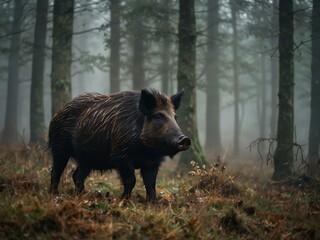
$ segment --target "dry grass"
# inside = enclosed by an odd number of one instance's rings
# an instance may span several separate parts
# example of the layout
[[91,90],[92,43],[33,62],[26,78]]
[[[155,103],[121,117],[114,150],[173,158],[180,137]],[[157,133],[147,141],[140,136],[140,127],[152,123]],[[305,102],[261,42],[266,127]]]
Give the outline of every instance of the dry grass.
[[157,187],[159,202],[155,205],[144,203],[145,192],[142,183],[139,177],[131,201],[118,201],[122,189],[115,173],[92,174],[86,183],[87,192],[80,196],[74,196],[73,185],[70,174],[73,167],[69,166],[63,177],[60,187],[61,194],[57,196],[48,195],[48,189],[50,178],[50,158],[38,147],[25,147],[9,150],[0,146],[0,239],[320,239],[320,187],[315,183],[311,185],[303,183],[271,183],[261,169],[247,165],[241,165],[241,171],[229,170],[220,164],[216,164],[213,168],[195,166],[189,176],[181,177],[175,175],[173,171],[165,167],[160,170]]

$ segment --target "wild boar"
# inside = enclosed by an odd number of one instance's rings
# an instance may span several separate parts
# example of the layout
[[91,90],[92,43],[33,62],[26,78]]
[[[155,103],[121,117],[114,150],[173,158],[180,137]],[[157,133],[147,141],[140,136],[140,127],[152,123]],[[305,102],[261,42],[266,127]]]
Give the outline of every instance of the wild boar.
[[121,198],[129,198],[136,182],[134,169],[140,169],[146,191],[147,201],[156,201],[155,185],[159,167],[165,156],[173,156],[180,151],[187,150],[191,144],[190,139],[183,134],[176,121],[176,111],[179,107],[183,91],[169,97],[153,89],[144,89],[140,91],[124,91],[109,95],[94,93],[88,93],[80,95],[69,102],[56,113],[50,122],[48,147],[51,151],[53,163],[51,173],[51,184],[50,191],[57,194],[60,178],[70,158],[76,161],[77,167],[72,176],[77,193],[81,193],[84,189],[85,180],[92,170],[104,171],[114,169],[118,172],[124,188]]

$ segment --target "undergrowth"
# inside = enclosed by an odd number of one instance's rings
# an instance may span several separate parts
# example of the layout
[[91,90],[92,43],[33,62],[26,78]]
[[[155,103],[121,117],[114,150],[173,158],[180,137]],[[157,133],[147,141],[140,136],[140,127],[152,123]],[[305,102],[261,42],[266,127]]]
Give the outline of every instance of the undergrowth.
[[39,147],[23,147],[10,150],[0,146],[0,239],[320,239],[320,185],[314,182],[311,186],[308,182],[275,183],[261,177],[263,170],[249,164],[241,166],[242,171],[232,170],[220,162],[216,162],[209,166],[198,166],[193,162],[193,169],[188,176],[179,176],[165,168],[160,169],[157,186],[158,201],[155,205],[145,203],[145,191],[141,180],[139,178],[130,201],[120,201],[119,196],[122,190],[117,175],[110,172],[104,174],[92,173],[86,182],[86,193],[75,197],[71,175],[74,166],[70,164],[64,174],[60,186],[60,195],[54,197],[48,193],[50,177],[50,157]]

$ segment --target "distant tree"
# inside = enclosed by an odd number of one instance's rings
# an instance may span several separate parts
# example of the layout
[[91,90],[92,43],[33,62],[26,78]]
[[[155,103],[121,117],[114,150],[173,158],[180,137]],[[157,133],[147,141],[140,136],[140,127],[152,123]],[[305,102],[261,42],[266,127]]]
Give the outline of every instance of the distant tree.
[[[262,53],[260,56],[261,65],[260,69],[261,75],[261,79],[260,84],[257,85],[259,86],[258,93],[258,97],[260,105],[258,114],[259,126],[260,137],[262,138],[266,137],[266,125],[267,105],[267,90],[266,92],[267,86],[267,79],[266,74],[267,76],[266,69],[266,56]],[[261,146],[260,151],[263,153],[265,149],[265,144],[261,144]]]
[[15,146],[18,142],[17,122],[18,100],[18,93],[19,71],[19,56],[21,32],[21,27],[23,19],[23,11],[24,7],[23,0],[14,0],[14,12],[12,24],[11,39],[10,43],[9,56],[8,76],[7,95],[6,107],[5,124],[3,134],[3,142],[9,146]]
[[43,90],[45,58],[45,48],[46,40],[47,22],[48,0],[37,0],[36,15],[36,22],[34,35],[33,52],[32,65],[31,88],[30,113],[30,143],[40,143],[44,141],[44,132],[45,128],[44,117],[44,100],[43,102],[44,95]]
[[[74,70],[73,76],[77,75],[76,80],[72,82],[72,90],[71,88],[72,95],[77,95],[86,91],[86,85],[89,81],[88,80],[88,73],[92,72],[93,61],[86,61],[85,58],[90,56],[89,51],[87,51],[88,43],[90,38],[90,34],[80,34],[78,35],[73,35],[73,57],[75,58],[73,66]],[[74,15],[73,25],[76,26],[77,31],[84,32],[88,29],[89,24],[92,19],[87,12],[83,12],[82,14],[78,14],[78,16]],[[87,0],[81,0],[79,4],[86,5]]]
[[279,0],[279,51],[280,55],[279,62],[279,91],[278,95],[279,101],[279,113],[277,131],[277,145],[274,156],[274,168],[273,179],[280,180],[287,178],[292,174],[293,162],[293,137],[294,115],[294,66],[293,62],[294,58],[293,43],[293,36],[294,32],[293,25],[293,0]]
[[313,0],[312,21],[311,20],[312,30],[312,42],[311,51],[312,55],[311,66],[311,116],[310,120],[309,141],[309,174],[314,175],[320,175],[319,145],[320,143],[320,0]]
[[[8,55],[7,55],[9,51],[10,39],[9,37],[4,37],[2,36],[7,36],[8,33],[11,33],[12,29],[12,19],[14,8],[14,1],[10,1],[10,3],[6,4],[0,4],[0,13],[1,11],[0,18],[0,69],[0,81],[7,81],[8,71],[7,72],[8,59]],[[3,109],[3,118],[4,116],[4,110],[6,109]],[[1,91],[5,92],[4,89]]]
[[51,80],[52,111],[52,116],[71,98],[71,74],[72,52],[73,21],[74,5],[74,0],[54,0],[53,22],[52,45],[52,57]]
[[110,0],[110,10],[111,14],[110,29],[111,34],[110,39],[110,92],[115,93],[113,92],[118,92],[120,89],[120,13],[121,15],[120,8],[120,1],[118,0]]
[[163,12],[164,12],[163,16],[163,20],[161,24],[161,28],[163,36],[162,48],[161,57],[162,64],[161,67],[161,73],[162,91],[167,94],[169,94],[170,80],[170,48],[171,44],[169,36],[170,26],[170,21],[169,16],[170,12],[169,10],[170,4],[170,0],[164,0],[162,4]]
[[[251,69],[250,74],[254,80],[261,79],[260,81],[256,81],[257,85],[258,121],[260,137],[267,137],[267,135],[276,136],[277,116],[277,106],[278,74],[277,70],[278,60],[277,56],[278,42],[278,11],[277,0],[273,0],[271,4],[270,2],[254,1],[247,5],[250,9],[248,28],[249,33],[256,37],[254,52],[256,57],[260,56],[260,67],[257,65],[251,64]],[[266,91],[268,85],[271,85],[271,93],[269,96],[269,91]],[[259,73],[255,70],[259,70],[260,76],[253,74],[254,72]],[[264,147],[265,143],[261,143],[260,151]],[[268,53],[270,61],[267,61],[267,51],[270,51]],[[256,55],[257,50],[260,49],[261,53]],[[271,71],[267,71],[269,66],[271,66]],[[268,114],[269,110],[271,113],[270,118]],[[270,102],[271,108],[269,109],[269,100]],[[242,68],[244,63],[240,63]],[[268,125],[267,124],[267,118],[269,118]],[[243,58],[243,54],[241,54],[241,58]],[[255,63],[259,63],[259,61],[255,61]]]
[[[271,64],[271,107],[270,128],[270,135],[272,136],[276,136],[277,126],[277,110],[278,112],[277,103],[277,97],[278,83],[279,73],[277,58],[273,56],[270,58]],[[272,10],[271,24],[273,29],[278,29],[278,18],[277,20],[278,14],[277,15],[278,8],[278,0],[273,0],[272,2],[272,6],[273,12]],[[277,37],[273,35],[270,39],[270,43],[271,47],[275,54],[275,49],[277,49]]]
[[133,50],[132,69],[133,89],[139,90],[140,89],[146,87],[145,79],[144,60],[145,49],[144,38],[145,34],[144,33],[143,16],[143,12],[142,10],[144,6],[145,2],[145,0],[136,0],[133,12],[134,10],[133,30],[132,28],[133,34]]
[[239,77],[238,64],[239,60],[238,53],[239,48],[238,43],[238,39],[237,18],[237,8],[238,10],[237,1],[235,0],[230,0],[231,14],[232,18],[231,18],[233,33],[232,39],[233,59],[233,68],[234,90],[234,110],[235,108],[234,115],[234,145],[233,156],[238,157],[240,150],[240,128],[239,107],[239,99],[240,101],[239,92]]
[[207,20],[207,45],[206,80],[207,108],[206,115],[206,144],[205,149],[208,155],[219,154],[222,149],[221,143],[220,124],[220,99],[219,92],[220,88],[219,83],[219,42],[218,44],[219,32],[218,28],[219,26],[219,0],[207,0],[207,7],[208,11]]
[[186,173],[191,168],[190,162],[194,161],[201,166],[207,163],[204,157],[198,136],[196,116],[196,39],[197,35],[196,30],[196,25],[194,4],[194,0],[179,0],[179,12],[178,41],[179,45],[178,62],[178,72],[177,76],[178,84],[178,90],[184,90],[184,98],[182,98],[182,103],[178,113],[180,121],[179,122],[183,132],[190,137],[192,143],[190,149],[182,153],[178,168],[181,173]]

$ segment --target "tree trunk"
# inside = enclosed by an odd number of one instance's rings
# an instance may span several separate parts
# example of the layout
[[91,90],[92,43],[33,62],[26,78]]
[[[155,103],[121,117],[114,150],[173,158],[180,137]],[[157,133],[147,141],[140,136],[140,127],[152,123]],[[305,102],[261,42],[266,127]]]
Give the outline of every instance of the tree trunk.
[[319,70],[320,62],[320,0],[313,0],[312,23],[312,45],[311,76],[311,116],[310,120],[309,143],[309,165],[308,174],[316,176],[320,176],[319,146],[320,142],[320,68]]
[[233,154],[235,158],[239,156],[240,148],[239,144],[240,132],[239,110],[239,94],[238,63],[238,41],[237,20],[237,4],[236,0],[230,0],[232,19],[233,39],[232,43],[233,49],[233,58],[234,90],[234,105],[235,109],[234,116],[234,150]]
[[221,153],[222,149],[221,143],[220,124],[220,116],[219,77],[219,48],[217,38],[218,40],[219,33],[218,29],[219,23],[219,0],[207,0],[207,7],[208,11],[207,20],[207,26],[208,30],[207,37],[207,56],[206,79],[207,108],[206,115],[206,153],[210,156]]
[[294,33],[293,26],[293,0],[279,0],[279,28],[280,32],[279,37],[279,50],[280,54],[279,65],[279,91],[278,95],[279,101],[279,112],[277,134],[277,147],[274,156],[274,168],[273,179],[280,180],[287,178],[292,174],[293,162],[293,138],[294,116],[294,80],[293,33]]
[[110,57],[110,92],[113,93],[120,91],[120,7],[119,0],[110,0],[111,20],[110,22],[111,32]]
[[144,1],[142,0],[137,0],[135,6],[135,16],[133,34],[133,67],[132,71],[133,75],[133,89],[139,90],[140,89],[146,87],[145,79],[144,64],[144,52],[145,50],[143,37],[144,33],[143,24],[143,18],[141,13],[139,13],[139,10],[142,6]]
[[14,0],[14,14],[12,24],[12,35],[10,43],[10,47],[8,73],[7,98],[6,105],[6,109],[5,122],[3,134],[3,143],[9,146],[15,146],[18,142],[17,122],[18,100],[18,93],[19,71],[19,58],[20,42],[21,34],[20,34],[23,16],[23,0]]
[[[276,136],[277,126],[277,113],[278,109],[277,104],[278,79],[278,64],[277,59],[276,57],[272,57],[270,58],[271,64],[271,108],[270,129],[270,133],[271,137],[275,137]],[[273,0],[273,6],[272,25],[273,29],[277,29],[278,25],[278,21],[276,12],[278,11],[278,2],[277,0]],[[277,39],[276,37],[272,37],[270,38],[271,42],[271,47],[274,52],[277,47]]]
[[[87,91],[87,85],[91,85],[90,78],[90,73],[87,71],[81,71],[84,67],[81,62],[79,61],[73,62],[72,68],[76,72],[80,73],[72,79],[71,84],[72,88],[71,89],[71,95],[76,96]],[[88,51],[88,45],[90,45],[88,41],[91,36],[90,34],[82,34],[73,36],[73,47],[72,52],[74,52],[73,56],[76,58],[82,58],[83,52]],[[80,17],[75,17],[73,21],[73,25],[78,27],[77,32],[85,32],[88,28],[92,19],[91,12],[83,12]],[[77,4],[84,5],[87,3],[87,0],[79,0]],[[78,52],[77,48],[82,50]],[[77,56],[74,55],[77,54]]]
[[30,111],[30,143],[40,143],[44,142],[44,134],[45,130],[44,117],[44,100],[43,85],[44,77],[45,55],[46,34],[47,28],[47,20],[48,4],[48,0],[37,0],[36,19],[36,23],[34,35],[33,55],[32,64],[31,90]]
[[[267,57],[263,54],[261,54],[261,82],[260,89],[261,96],[260,94],[261,102],[261,106],[260,111],[261,109],[260,119],[259,124],[260,122],[260,137],[265,138],[266,136],[266,113],[267,103],[266,90],[267,86],[266,79],[266,61],[265,57]],[[261,145],[260,149],[261,153],[264,153],[265,151],[265,144],[264,141]]]
[[163,33],[162,34],[164,35],[163,40],[162,50],[161,57],[162,64],[161,69],[161,73],[162,91],[167,94],[169,94],[169,90],[170,62],[170,44],[169,35],[168,33],[170,29],[169,14],[170,0],[164,0],[162,6],[164,9],[164,16],[162,26]]
[[188,172],[191,168],[190,162],[194,161],[201,166],[207,163],[204,157],[198,137],[197,123],[196,118],[196,66],[196,27],[195,23],[194,0],[179,0],[179,27],[178,40],[179,44],[178,63],[178,72],[177,76],[178,84],[178,90],[184,90],[184,98],[182,98],[182,103],[178,113],[179,115],[179,123],[183,132],[190,137],[192,144],[189,150],[186,151],[181,154],[181,158],[177,169],[182,173]]
[[161,73],[162,91],[163,92],[166,94],[170,94],[169,85],[170,87],[170,43],[168,39],[164,39],[161,56],[162,60]]
[[52,109],[52,117],[71,97],[71,75],[72,53],[73,20],[74,6],[74,0],[54,0],[53,25],[53,31],[52,36],[53,40],[52,51],[52,58],[51,81]]

